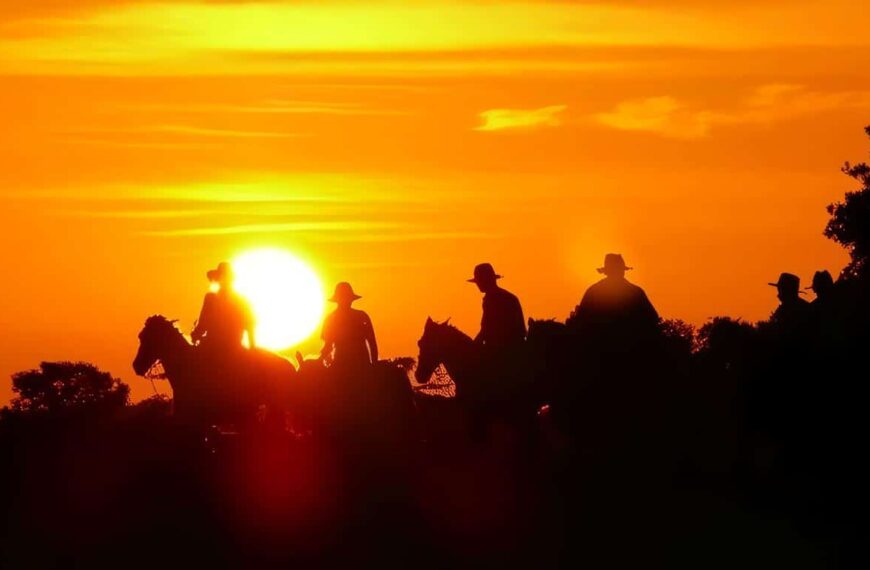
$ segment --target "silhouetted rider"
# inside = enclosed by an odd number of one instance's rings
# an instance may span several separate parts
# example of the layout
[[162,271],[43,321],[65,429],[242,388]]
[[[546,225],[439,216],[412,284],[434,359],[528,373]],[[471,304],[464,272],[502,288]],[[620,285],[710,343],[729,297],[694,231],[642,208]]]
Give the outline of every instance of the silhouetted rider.
[[208,349],[232,351],[241,348],[245,333],[247,333],[250,347],[255,347],[253,314],[247,302],[233,290],[233,274],[231,266],[226,262],[221,262],[216,269],[206,272],[210,282],[218,285],[218,290],[205,295],[199,319],[191,335],[193,342]]
[[771,316],[770,321],[779,341],[783,343],[782,347],[795,351],[795,355],[804,356],[803,352],[812,342],[816,332],[817,316],[809,302],[799,296],[804,293],[800,288],[800,278],[796,275],[789,273],[782,273],[777,282],[768,283],[777,289],[777,296],[780,303]]
[[625,277],[625,273],[633,268],[626,266],[621,254],[609,253],[605,255],[604,266],[596,270],[606,277],[588,288],[574,314],[570,317],[569,322],[572,328],[597,332],[613,331],[618,334],[632,332],[644,335],[655,330],[659,320],[659,316],[643,289],[629,282]]
[[498,286],[497,282],[502,276],[495,273],[493,266],[488,263],[483,263],[476,266],[474,270],[474,277],[467,281],[477,284],[480,291],[484,293],[483,304],[483,313],[480,331],[474,340],[492,349],[507,349],[522,345],[526,335],[526,326],[520,302],[516,296],[504,289]]
[[775,325],[789,331],[801,333],[807,332],[806,328],[810,325],[812,313],[809,302],[799,296],[803,293],[800,289],[800,278],[796,275],[789,273],[781,273],[777,282],[768,284],[777,288],[777,294],[780,304],[772,315],[771,320]]
[[372,322],[366,312],[352,308],[352,303],[361,297],[355,293],[349,283],[342,282],[337,284],[334,294],[328,301],[338,304],[337,309],[326,317],[323,325],[322,336],[325,344],[320,354],[324,361],[339,367],[352,367],[370,366],[378,361],[378,349]]
[[813,277],[812,285],[807,288],[813,290],[817,298],[810,304],[817,307],[822,307],[834,301],[836,290],[836,285],[829,271],[826,270],[816,271]]

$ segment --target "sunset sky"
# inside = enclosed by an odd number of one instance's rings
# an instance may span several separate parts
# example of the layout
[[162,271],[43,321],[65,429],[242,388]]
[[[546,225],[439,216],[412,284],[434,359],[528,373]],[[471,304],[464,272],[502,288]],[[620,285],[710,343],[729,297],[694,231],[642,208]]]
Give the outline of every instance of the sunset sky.
[[[766,285],[784,270],[808,280],[817,268],[839,272],[847,256],[822,236],[827,205],[854,187],[838,170],[844,160],[868,156],[863,126],[870,123],[870,42],[865,31],[870,4],[843,0],[519,2],[467,1],[127,2],[120,0],[3,0],[0,10],[0,183],[3,284],[0,299],[0,376],[59,359],[88,360],[131,383],[136,400],[151,394],[151,386],[130,370],[140,328],[149,314],[165,313],[189,333],[207,287],[205,270],[254,246],[286,247],[315,267],[327,288],[347,279],[364,298],[356,305],[371,314],[385,356],[413,355],[426,317],[448,318],[473,335],[480,317],[480,293],[466,281],[478,261],[491,261],[532,318],[565,318],[591,283],[606,251],[621,252],[661,314],[699,324],[718,313],[761,320],[776,306],[775,291]],[[0,401],[12,394],[4,381]]]

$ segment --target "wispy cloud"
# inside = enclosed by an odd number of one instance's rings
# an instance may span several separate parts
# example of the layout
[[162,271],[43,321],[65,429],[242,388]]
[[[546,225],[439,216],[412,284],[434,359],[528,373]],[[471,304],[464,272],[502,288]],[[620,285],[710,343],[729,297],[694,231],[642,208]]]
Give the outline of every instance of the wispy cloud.
[[347,242],[368,243],[422,241],[453,240],[483,240],[498,239],[503,236],[496,233],[456,231],[404,231],[393,233],[336,234],[319,234],[314,241],[325,242]]
[[669,96],[661,96],[636,100],[631,100],[620,103],[612,111],[595,115],[595,119],[602,124],[619,130],[652,132],[665,136],[677,138],[698,138],[706,135],[710,125],[710,118],[707,112],[687,110],[677,99]]
[[235,138],[298,138],[306,135],[288,132],[235,130],[210,128],[181,125],[161,125],[153,128],[153,132],[206,137]]
[[479,113],[482,123],[473,130],[480,131],[494,131],[510,129],[528,129],[544,127],[555,127],[562,124],[561,114],[567,109],[567,105],[553,105],[535,109],[491,109]]
[[211,113],[218,114],[236,113],[241,114],[300,114],[354,116],[397,116],[411,114],[406,110],[371,108],[360,103],[350,102],[341,102],[290,100],[275,99],[271,100],[229,104],[190,103],[182,104],[147,104],[131,105],[126,107],[137,110],[154,111],[165,111],[187,113],[207,114]]
[[596,122],[619,130],[649,132],[671,138],[694,139],[708,136],[714,127],[730,125],[769,123],[846,108],[870,108],[870,92],[854,91],[812,91],[801,85],[785,84],[769,84],[758,87],[747,97],[729,109],[698,109],[670,96],[661,96],[620,102],[612,111],[596,114],[592,117]]
[[104,219],[154,220],[160,220],[194,218],[225,215],[225,211],[217,210],[187,209],[162,209],[144,210],[62,210],[50,212],[55,215],[66,217]]
[[[200,137],[209,138],[249,138],[253,139],[272,138],[299,138],[307,135],[293,132],[227,129],[179,124],[162,124],[138,127],[117,129],[84,129],[68,131],[60,134],[72,134],[78,136],[95,135],[99,136],[112,135],[157,135],[162,134],[196,138]],[[117,140],[118,144],[125,144],[131,141]],[[95,139],[106,142],[114,142],[103,138]],[[146,141],[150,144],[160,144],[153,141]]]
[[[785,11],[769,2],[765,8],[746,1],[728,10],[674,9],[669,3],[533,2],[467,2],[434,0],[413,2],[327,0],[320,2],[239,1],[85,2],[90,8],[59,13],[34,11],[25,17],[13,15],[0,24],[0,70],[9,74],[68,74],[157,75],[272,74],[299,69],[299,57],[309,54],[381,52],[381,65],[391,65],[393,54],[504,47],[649,45],[706,46],[728,48],[768,45],[842,45],[863,43],[861,18],[849,17],[854,0],[831,0],[823,5],[807,3],[798,10]],[[339,64],[345,72],[368,67],[347,59]],[[484,67],[492,62],[454,62],[453,68]],[[320,71],[335,67],[322,61],[313,63]],[[403,69],[414,68],[413,59],[400,64]]]
[[49,200],[71,204],[70,212],[90,209],[88,202],[102,203],[101,210],[129,211],[136,208],[150,209],[181,210],[188,207],[195,210],[218,209],[223,213],[251,215],[280,215],[314,211],[327,205],[331,211],[352,212],[364,207],[393,214],[410,213],[423,214],[431,210],[435,201],[451,194],[422,179],[400,179],[393,175],[368,175],[337,172],[295,172],[265,171],[259,172],[222,170],[218,166],[211,172],[218,182],[209,182],[85,185],[34,189],[0,188],[0,196],[23,201]]
[[338,232],[378,230],[399,228],[400,224],[384,222],[350,221],[316,221],[314,222],[299,222],[237,225],[148,231],[141,232],[141,235],[165,237],[188,237],[272,233]]

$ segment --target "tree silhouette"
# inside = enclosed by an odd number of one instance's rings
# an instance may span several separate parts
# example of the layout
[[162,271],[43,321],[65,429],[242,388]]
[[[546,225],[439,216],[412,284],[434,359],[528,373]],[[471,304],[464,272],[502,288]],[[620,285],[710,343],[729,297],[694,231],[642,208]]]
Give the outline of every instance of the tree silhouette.
[[10,403],[11,410],[18,412],[42,412],[53,414],[82,409],[113,409],[123,407],[128,403],[129,387],[119,379],[114,377],[91,364],[83,362],[42,362],[38,369],[23,371],[12,375],[13,391],[16,395]]
[[[846,162],[841,171],[863,185],[860,190],[846,193],[844,200],[829,205],[827,209],[831,217],[825,229],[825,236],[844,246],[851,256],[851,262],[843,271],[842,276],[848,279],[864,278],[870,266],[870,210],[870,166],[866,163],[853,164]],[[870,125],[864,129],[870,137]]]
[[690,324],[680,319],[663,319],[659,324],[659,329],[664,339],[669,345],[683,353],[688,354],[694,349],[696,341],[696,332],[694,327]]

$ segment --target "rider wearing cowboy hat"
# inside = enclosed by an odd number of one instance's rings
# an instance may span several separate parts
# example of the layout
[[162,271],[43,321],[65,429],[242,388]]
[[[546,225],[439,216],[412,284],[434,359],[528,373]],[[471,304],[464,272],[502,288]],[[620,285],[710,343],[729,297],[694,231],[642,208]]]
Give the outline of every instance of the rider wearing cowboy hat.
[[378,361],[378,348],[371,320],[366,312],[352,308],[352,303],[361,297],[355,293],[348,282],[337,283],[334,294],[328,301],[338,304],[336,310],[329,314],[324,321],[322,332],[324,346],[321,352],[321,357],[325,362],[342,367],[357,367],[370,366]]
[[216,268],[207,272],[207,277],[210,282],[218,287],[217,291],[206,293],[200,315],[195,328],[190,336],[195,344],[220,350],[233,350],[241,347],[246,332],[248,336],[248,343],[251,348],[255,346],[253,314],[247,302],[233,290],[233,271],[229,263],[221,262]]
[[629,282],[625,277],[625,273],[633,268],[627,266],[621,254],[609,253],[605,255],[604,266],[597,269],[598,273],[603,274],[604,278],[588,288],[575,312],[569,319],[570,325],[600,333],[612,333],[618,336],[624,336],[628,333],[647,334],[654,330],[659,321],[659,316],[643,289]]
[[513,294],[498,286],[497,281],[503,277],[497,274],[490,263],[481,263],[475,267],[473,277],[467,281],[474,283],[484,295],[483,302],[483,312],[480,331],[474,340],[491,348],[510,348],[522,343],[525,339],[526,330],[522,307],[517,297]]
[[796,275],[784,272],[780,274],[778,281],[767,284],[776,288],[780,304],[772,315],[771,321],[786,331],[801,333],[805,333],[810,324],[812,313],[809,302],[799,296],[804,293],[800,287],[800,278]]

